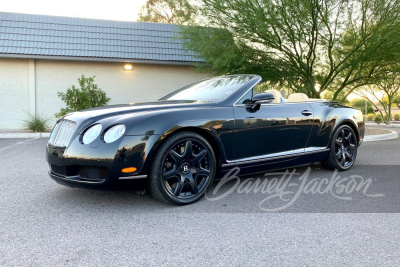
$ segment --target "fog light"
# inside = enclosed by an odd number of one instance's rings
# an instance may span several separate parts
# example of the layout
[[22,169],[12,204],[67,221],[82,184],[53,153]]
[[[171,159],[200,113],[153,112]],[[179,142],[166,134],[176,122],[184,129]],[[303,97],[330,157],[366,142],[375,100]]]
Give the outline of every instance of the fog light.
[[120,171],[123,173],[131,173],[136,171],[138,169],[135,167],[127,167],[129,168],[125,168]]

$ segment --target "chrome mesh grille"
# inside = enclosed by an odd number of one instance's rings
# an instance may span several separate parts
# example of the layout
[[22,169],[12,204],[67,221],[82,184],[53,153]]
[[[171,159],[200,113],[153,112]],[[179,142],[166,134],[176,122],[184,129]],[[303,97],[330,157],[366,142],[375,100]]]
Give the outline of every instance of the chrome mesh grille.
[[78,178],[82,180],[95,181],[103,181],[108,178],[107,177],[107,168],[105,167],[89,166],[80,166],[76,165],[68,166],[60,166],[52,164],[50,166],[52,173],[56,174],[56,175],[68,178]]
[[80,179],[93,180],[105,180],[107,177],[107,168],[103,167],[85,166],[80,166],[79,169],[79,175]]
[[76,129],[76,123],[72,121],[68,120],[60,120],[56,125],[53,130],[49,140],[50,143],[56,146],[60,146],[63,147],[67,146],[67,145]]
[[55,173],[62,176],[67,176],[67,172],[65,167],[63,166],[59,166],[51,164],[51,170]]

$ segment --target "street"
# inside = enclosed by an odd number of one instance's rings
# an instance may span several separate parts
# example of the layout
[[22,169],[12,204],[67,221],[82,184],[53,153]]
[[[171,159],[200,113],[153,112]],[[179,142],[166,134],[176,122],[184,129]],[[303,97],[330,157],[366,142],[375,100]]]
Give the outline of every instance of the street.
[[[101,191],[68,188],[57,184],[47,174],[48,167],[45,157],[46,138],[34,139],[0,139],[1,192],[0,203],[0,266],[58,266],[63,265],[86,266],[158,266],[166,264],[172,265],[255,266],[400,266],[399,240],[400,202],[400,139],[364,143],[359,149],[356,163],[350,171],[336,174],[342,177],[358,176],[353,184],[345,183],[348,189],[354,185],[360,189],[347,192],[335,187],[328,191],[314,191],[310,188],[323,178],[331,179],[335,172],[324,170],[320,164],[296,168],[296,173],[286,188],[264,192],[245,192],[244,188],[259,178],[260,182],[264,181],[264,174],[243,177],[226,182],[218,191],[218,182],[214,183],[206,198],[193,205],[181,207],[164,204],[152,198],[148,192],[143,195],[130,191]],[[272,172],[265,177],[285,179],[285,170]],[[272,180],[267,180],[272,189]],[[289,169],[286,177],[294,170]],[[297,178],[308,173],[301,179]]]

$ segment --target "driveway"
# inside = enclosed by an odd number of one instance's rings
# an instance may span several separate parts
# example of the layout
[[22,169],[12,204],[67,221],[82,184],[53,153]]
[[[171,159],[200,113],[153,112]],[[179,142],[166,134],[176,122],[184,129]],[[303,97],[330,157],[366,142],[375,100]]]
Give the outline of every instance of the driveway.
[[[356,165],[348,172],[335,173],[324,169],[319,165],[291,169],[270,173],[265,178],[262,174],[233,179],[216,190],[220,184],[215,183],[205,199],[191,206],[177,207],[158,202],[148,194],[142,195],[129,191],[97,191],[67,188],[59,185],[48,177],[45,156],[46,138],[32,140],[14,139],[0,139],[0,165],[2,169],[0,176],[1,195],[0,200],[0,266],[51,266],[68,265],[81,266],[184,265],[251,266],[270,265],[298,266],[302,265],[333,266],[375,266],[379,265],[400,266],[399,240],[400,182],[400,139],[378,142],[365,143],[360,147]],[[328,190],[327,185],[317,183],[323,179],[328,180],[345,178],[344,187],[334,186]],[[245,191],[257,181],[264,184],[265,192]],[[274,182],[289,181],[285,187],[282,182],[278,188]],[[355,185],[358,190],[349,190]],[[294,173],[289,180],[289,173]]]

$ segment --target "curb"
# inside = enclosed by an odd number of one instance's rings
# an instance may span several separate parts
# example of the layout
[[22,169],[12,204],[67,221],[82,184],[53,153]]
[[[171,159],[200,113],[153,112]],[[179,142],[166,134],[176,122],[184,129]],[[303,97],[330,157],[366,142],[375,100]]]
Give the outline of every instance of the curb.
[[50,133],[6,133],[2,132],[4,133],[0,133],[0,138],[48,138],[50,137]]
[[395,131],[389,130],[391,133],[379,135],[375,135],[365,136],[363,142],[371,142],[375,141],[390,140],[398,138],[398,133]]
[[400,128],[400,124],[394,123],[393,123],[389,125],[388,125],[381,123],[383,124],[369,123],[365,123],[366,126],[378,127],[389,128]]

